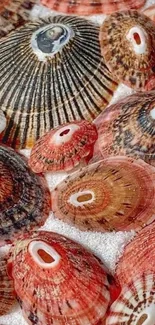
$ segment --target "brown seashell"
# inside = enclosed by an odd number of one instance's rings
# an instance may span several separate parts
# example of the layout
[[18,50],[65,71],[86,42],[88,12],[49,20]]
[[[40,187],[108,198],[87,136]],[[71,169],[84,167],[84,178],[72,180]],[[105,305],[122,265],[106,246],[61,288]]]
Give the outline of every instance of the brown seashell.
[[7,272],[7,259],[6,257],[2,258],[1,256],[0,261],[0,316],[9,313],[15,302],[15,294],[14,290],[13,281],[10,279],[9,278]]
[[0,145],[0,216],[0,239],[6,241],[8,240],[11,241],[24,232],[32,230],[37,228],[44,224],[45,221],[49,214],[50,208],[50,194],[43,176],[38,176],[35,174],[28,168],[27,161],[23,156],[16,153],[13,149]]
[[10,258],[8,262],[8,271],[14,281],[15,290],[20,304],[26,318],[28,324],[47,325],[55,324],[64,325],[82,325],[80,324],[94,325],[104,317],[110,300],[109,287],[105,270],[96,258],[79,244],[61,235],[55,233],[41,231],[43,232],[34,233],[19,241],[14,244],[15,247],[11,249]]
[[[116,76],[119,81],[124,83],[135,89],[143,91],[147,88],[149,90],[155,86],[155,79],[154,81],[155,73],[155,29],[154,24],[148,17],[134,10],[130,11],[117,12],[106,18],[101,27],[100,34],[101,51],[107,65],[114,76]],[[147,84],[151,78],[152,84],[150,83],[148,88]]]
[[117,231],[129,230],[133,229],[138,230],[155,219],[155,168],[152,167],[140,160],[135,160],[125,157],[111,157],[90,165],[71,175],[58,185],[52,193],[52,209],[55,216],[70,224],[74,225],[83,230],[90,230],[103,232],[116,230]]
[[0,41],[0,106],[5,113],[8,121],[6,131],[4,132],[1,140],[5,143],[9,143],[12,147],[28,148],[33,147],[37,139],[43,135],[52,128],[71,121],[85,119],[91,121],[101,112],[110,101],[117,84],[104,63],[104,59],[101,58],[98,38],[99,32],[98,26],[84,19],[70,16],[57,16],[53,17],[48,17],[33,23],[29,24],[15,32],[11,33],[8,37]]

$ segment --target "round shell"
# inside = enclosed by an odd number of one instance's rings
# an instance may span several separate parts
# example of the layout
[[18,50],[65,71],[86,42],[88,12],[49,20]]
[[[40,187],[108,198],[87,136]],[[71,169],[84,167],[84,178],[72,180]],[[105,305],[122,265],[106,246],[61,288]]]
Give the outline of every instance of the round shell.
[[95,125],[92,124],[86,121],[73,121],[72,123],[68,123],[48,132],[42,137],[37,141],[31,152],[29,161],[29,165],[33,171],[37,173],[49,171],[66,170],[71,170],[74,166],[78,165],[83,158],[89,155],[94,143],[97,139],[97,131]]
[[49,325],[53,324],[66,325],[80,324],[95,325],[105,315],[110,299],[109,286],[104,268],[94,256],[80,245],[73,241],[56,233],[46,232],[38,232],[22,240],[16,242],[14,249],[12,248],[11,256],[8,262],[8,271],[14,281],[15,290],[22,309],[29,324],[35,324],[35,320],[38,325]]
[[11,279],[9,279],[7,272],[7,260],[4,256],[4,258],[0,258],[0,316],[1,316],[8,313],[10,311],[14,304],[15,300],[15,295],[14,291],[13,282]]
[[0,148],[0,217],[0,236],[1,240],[13,240],[15,236],[19,235],[23,232],[36,228],[44,224],[45,221],[48,216],[50,209],[50,193],[42,176],[38,176],[31,171],[28,167],[26,159],[21,155],[17,154],[14,150],[1,145]]
[[6,125],[6,119],[4,114],[2,110],[0,110],[0,133],[5,129]]
[[104,59],[100,56],[99,35],[99,27],[92,23],[84,19],[70,16],[54,16],[28,24],[24,27],[12,33],[6,38],[0,41],[0,106],[6,114],[8,122],[7,128],[2,137],[2,141],[14,147],[27,148],[33,147],[37,139],[53,128],[68,122],[81,119],[92,120],[101,112],[110,101],[117,84],[104,63]]
[[151,325],[155,324],[155,274],[142,274],[139,278],[133,279],[128,285],[123,288],[121,293],[119,297],[112,305],[108,316],[106,320],[106,325],[120,325],[124,324],[137,325],[143,325],[141,324]]
[[155,169],[142,161],[138,160],[138,161],[125,157],[112,157],[90,165],[71,175],[58,185],[52,193],[52,208],[54,215],[64,221],[74,225],[83,230],[101,231],[100,232],[117,230],[118,231],[128,230],[132,229],[139,230],[147,224],[154,220],[155,216],[154,212],[155,206]]
[[[154,23],[146,16],[134,10],[133,11],[117,12],[106,18],[101,27],[100,34],[101,51],[106,63],[113,75],[117,76],[117,79],[135,89],[143,90],[147,89],[149,90],[153,89],[155,85],[153,81],[151,86],[150,80],[154,80],[155,74],[155,32]],[[148,82],[150,86],[146,86]]]
[[41,3],[51,9],[69,14],[85,15],[102,14],[109,14],[116,11],[128,9],[137,9],[141,7],[145,4],[145,0],[134,0],[136,1],[130,0],[94,0],[96,1],[88,0],[74,0],[76,1],[62,0],[59,1],[55,0],[41,0]]
[[155,22],[155,5],[151,5],[153,6],[149,7],[143,11],[143,15],[144,14],[149,17],[149,18]]
[[104,158],[110,155],[126,155],[136,157],[143,159],[149,163],[155,166],[155,92],[147,92],[143,93],[139,93],[129,96],[113,105],[110,106],[94,121],[98,131],[98,139],[95,145],[94,149],[94,153],[93,162],[100,157]]

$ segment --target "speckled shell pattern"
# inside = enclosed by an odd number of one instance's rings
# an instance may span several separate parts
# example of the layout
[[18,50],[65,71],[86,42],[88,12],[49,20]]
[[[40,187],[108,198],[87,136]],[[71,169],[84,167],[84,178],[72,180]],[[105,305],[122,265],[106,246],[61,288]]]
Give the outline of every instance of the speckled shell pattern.
[[116,11],[128,9],[137,9],[141,7],[145,4],[145,0],[110,0],[79,0],[72,1],[66,0],[41,0],[42,4],[54,10],[70,14],[83,15],[104,14],[109,14]]
[[1,316],[10,312],[15,302],[15,295],[13,283],[13,280],[8,277],[7,270],[7,256],[3,257],[0,257],[0,316]]
[[27,232],[31,230],[36,229],[43,224],[48,216],[50,209],[50,193],[47,187],[45,180],[43,176],[38,176],[31,171],[28,166],[27,161],[25,157],[17,153],[12,149],[1,145],[0,148],[0,218],[0,236],[1,240],[11,241],[24,232]]
[[125,157],[121,157],[111,157],[95,163],[83,168],[77,172],[69,176],[52,191],[52,210],[55,216],[67,223],[74,225],[82,230],[100,231],[100,232],[117,230],[115,231],[132,230],[130,229],[139,230],[147,224],[153,221],[155,217],[155,169],[141,160],[136,160]]
[[[16,293],[25,317],[29,324],[46,325],[79,325],[83,324],[94,325],[103,318],[107,309],[110,299],[109,290],[109,286],[106,273],[103,267],[100,263],[97,258],[79,244],[61,235],[54,233],[41,231],[14,243],[14,247],[12,246],[8,263],[8,269],[9,275],[13,278]],[[37,260],[38,249],[33,256],[32,245],[39,245],[38,248],[48,244],[48,255],[51,249],[59,256],[56,265],[52,266],[52,263],[46,267],[47,263],[44,262],[42,266],[38,265],[38,261],[34,259],[34,255]],[[55,257],[54,262],[57,261]]]
[[155,99],[155,95],[154,91],[150,91],[152,92],[137,93],[127,97],[113,105],[109,106],[105,111],[100,114],[98,118],[94,122],[98,131],[98,139],[95,144],[94,149],[94,155],[91,162],[104,158],[108,156],[120,155],[124,155],[133,157],[137,158],[138,157],[155,166]]
[[[104,59],[100,56],[100,48],[98,39],[99,31],[99,27],[92,23],[84,19],[75,17],[63,16],[48,17],[36,22],[31,23],[20,29],[4,39],[0,41],[0,106],[5,113],[8,121],[6,130],[1,138],[4,143],[9,143],[12,147],[21,148],[31,148],[37,139],[51,129],[68,122],[81,119],[92,120],[105,108],[111,99],[113,92],[118,86],[104,63]],[[55,54],[51,56],[44,53],[39,49],[37,53],[41,53],[41,58],[39,58],[32,46],[31,41],[36,42],[35,34],[42,38],[42,33],[40,29],[48,28],[49,24],[54,24],[54,28],[59,27],[70,36],[61,35],[58,39],[60,43]],[[55,41],[51,41],[52,47],[56,47]],[[67,38],[64,37],[68,37],[68,43],[65,43]],[[61,45],[61,37],[64,38]],[[45,59],[42,61],[43,54]]]
[[[128,11],[117,12],[106,18],[101,27],[100,33],[100,37],[101,51],[107,65],[112,73],[116,76],[118,80],[137,90],[146,91],[149,80],[155,76],[155,31],[154,24],[148,17],[141,13],[135,10]],[[139,38],[136,42],[134,38],[134,35]],[[130,33],[131,29],[134,32]],[[152,90],[149,87],[148,90]]]

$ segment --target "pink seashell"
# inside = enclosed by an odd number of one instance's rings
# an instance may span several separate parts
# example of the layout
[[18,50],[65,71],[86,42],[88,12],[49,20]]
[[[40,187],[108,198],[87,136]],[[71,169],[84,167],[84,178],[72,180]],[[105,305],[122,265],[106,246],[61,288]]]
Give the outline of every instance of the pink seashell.
[[24,312],[25,317],[29,324],[46,325],[56,324],[63,325],[79,325],[83,324],[92,325],[96,325],[104,316],[110,301],[109,286],[106,273],[103,267],[99,262],[97,258],[79,244],[61,235],[54,233],[41,231],[37,233],[33,233],[30,237],[26,236],[25,239],[16,242],[11,250],[8,262],[8,269],[9,275],[13,278],[16,293],[20,304]]
[[0,258],[0,316],[1,316],[8,313],[11,309],[13,306],[15,302],[15,295],[14,291],[13,282],[11,279],[9,279],[7,272],[7,259],[5,256],[4,258]]
[[104,58],[105,62],[109,69],[113,74],[119,81],[124,83],[135,89],[143,91],[145,90],[148,82],[152,76],[155,76],[155,27],[153,22],[145,15],[134,10],[129,11],[117,12],[106,18],[101,27],[100,32],[100,37],[101,51]]
[[91,164],[66,178],[63,182],[58,185],[52,193],[52,208],[54,215],[65,222],[74,225],[82,230],[100,231],[101,232],[117,230],[116,231],[130,230],[133,229],[138,230],[151,222],[155,219],[155,169],[141,160],[136,160],[125,157],[111,157],[95,163]]
[[149,18],[155,22],[155,5],[153,5],[149,7],[143,11],[143,15],[144,14],[149,17]]
[[95,125],[83,120],[84,121],[73,121],[72,123],[68,123],[54,129],[48,132],[36,142],[35,146],[33,147],[29,161],[29,165],[33,171],[37,173],[49,171],[66,170],[70,170],[79,164],[83,158],[89,155],[94,145],[94,143],[97,139],[97,131]]

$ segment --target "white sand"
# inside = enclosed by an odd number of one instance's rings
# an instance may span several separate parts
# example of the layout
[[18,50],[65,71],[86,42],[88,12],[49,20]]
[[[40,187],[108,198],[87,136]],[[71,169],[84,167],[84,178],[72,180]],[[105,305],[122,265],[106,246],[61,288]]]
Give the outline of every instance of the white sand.
[[[123,251],[124,247],[127,243],[133,236],[135,232],[128,232],[106,233],[105,234],[93,232],[84,232],[80,231],[75,228],[68,225],[54,218],[53,214],[51,213],[46,223],[41,229],[52,231],[65,235],[70,238],[75,240],[80,243],[92,250],[105,264],[108,269],[114,274],[115,266],[116,262]],[[14,310],[8,315],[0,317],[0,325],[24,325],[28,324],[23,319],[20,309],[17,304]],[[55,175],[47,174],[46,177],[51,191],[66,175],[65,173],[60,173]],[[113,98],[112,103],[116,102],[118,99],[130,94],[134,91],[124,85],[120,85]],[[35,18],[48,15],[53,12],[42,6],[36,5],[32,12],[32,17]],[[100,15],[96,16],[89,17],[93,22],[101,23],[104,19],[106,15]],[[150,5],[155,4],[155,0],[148,0],[145,7],[149,7]],[[6,246],[0,249],[1,254],[9,249]],[[27,150],[26,150],[21,151],[27,156],[31,153]]]

